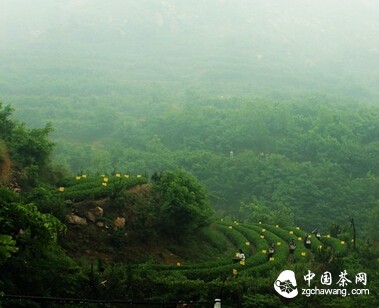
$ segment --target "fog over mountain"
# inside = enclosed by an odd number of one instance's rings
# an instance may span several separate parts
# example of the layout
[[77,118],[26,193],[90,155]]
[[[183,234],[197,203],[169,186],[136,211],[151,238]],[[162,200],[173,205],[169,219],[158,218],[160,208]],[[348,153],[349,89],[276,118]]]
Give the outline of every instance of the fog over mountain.
[[236,82],[254,88],[303,88],[320,90],[324,88],[351,91],[353,96],[369,96],[376,92],[379,76],[379,51],[379,2],[372,0],[324,0],[320,1],[302,0],[281,1],[225,0],[192,1],[174,0],[114,0],[110,1],[90,0],[61,1],[41,0],[34,1],[18,0],[2,0],[0,10],[0,56],[5,65],[3,72],[7,72],[12,76],[11,64],[25,62],[25,68],[29,66],[30,58],[42,69],[68,69],[74,60],[76,69],[100,73],[106,73],[111,66],[129,71],[118,73],[128,80],[145,79],[156,81],[173,80],[198,85],[203,83]]

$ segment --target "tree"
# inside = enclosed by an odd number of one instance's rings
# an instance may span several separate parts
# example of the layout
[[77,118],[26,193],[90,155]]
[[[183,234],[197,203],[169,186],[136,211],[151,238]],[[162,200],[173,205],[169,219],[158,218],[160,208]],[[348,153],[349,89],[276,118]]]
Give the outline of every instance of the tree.
[[10,190],[4,188],[0,188],[0,233],[13,236],[17,236],[17,240],[18,244],[22,242],[25,247],[28,246],[29,249],[37,249],[36,242],[43,246],[51,241],[56,241],[58,233],[64,232],[66,227],[57,218],[50,214],[44,214],[39,211],[36,205],[32,203],[26,204],[22,202],[17,194]]
[[5,140],[9,139],[11,135],[14,128],[15,124],[11,119],[9,119],[11,115],[14,110],[10,105],[7,105],[3,107],[3,104],[0,100],[0,141],[1,139]]
[[12,140],[9,147],[11,153],[11,157],[20,165],[24,168],[32,166],[36,166],[43,167],[49,162],[49,158],[51,153],[53,149],[53,144],[48,138],[49,134],[53,131],[51,124],[47,124],[44,128],[29,129],[23,124],[17,124],[13,131],[13,135]]
[[11,257],[12,253],[14,253],[19,249],[15,246],[16,242],[16,241],[12,239],[12,236],[8,235],[1,235],[0,233],[0,265],[7,259],[10,257]]
[[13,128],[12,137],[7,144],[9,153],[12,163],[12,169],[15,170],[16,180],[19,185],[23,188],[29,188],[41,183],[42,178],[47,179],[51,167],[49,163],[54,144],[47,138],[52,131],[52,127],[49,123],[43,128],[28,129],[23,123],[19,123]]
[[208,223],[208,219],[212,213],[209,203],[206,197],[206,193],[204,188],[197,180],[197,179],[181,170],[173,172],[163,172],[160,179],[153,184],[153,190],[159,209],[159,218],[161,230],[165,233],[175,237],[181,237],[191,232]]
[[283,227],[289,227],[294,225],[294,214],[292,209],[280,203],[274,206],[270,207],[266,205],[259,201],[254,201],[251,203],[242,203],[239,210],[239,215],[241,220],[254,223],[261,221],[261,222],[275,225],[279,224]]
[[78,269],[74,262],[66,256],[64,252],[57,244],[57,238],[58,234],[63,232],[66,228],[60,221],[50,214],[42,214],[33,203],[27,204],[21,201],[20,196],[12,191],[4,188],[0,188],[0,262],[1,282],[3,282],[3,291],[7,293],[17,294],[60,295],[64,296],[77,289],[76,284]]
[[10,180],[14,180],[23,186],[32,186],[38,183],[39,178],[44,171],[49,168],[50,157],[54,145],[48,138],[53,129],[49,122],[44,128],[34,128],[30,129],[23,123],[17,122],[9,118],[14,110],[8,105],[4,107],[0,101],[0,184],[9,181],[10,165],[12,165],[12,171],[16,178]]
[[[379,229],[377,225],[378,225],[379,213],[379,206],[376,206],[376,207],[371,210],[369,214],[369,217],[366,224],[366,229],[368,238],[374,241],[378,241],[379,237]],[[379,205],[379,201],[376,203]]]

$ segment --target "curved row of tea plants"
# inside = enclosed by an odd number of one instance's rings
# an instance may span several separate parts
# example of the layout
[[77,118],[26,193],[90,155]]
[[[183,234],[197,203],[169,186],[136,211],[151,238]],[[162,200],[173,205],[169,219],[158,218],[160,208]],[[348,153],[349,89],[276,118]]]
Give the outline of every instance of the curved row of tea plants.
[[[146,264],[139,264],[133,268],[139,272],[148,271],[156,271],[163,272],[174,275],[183,275],[186,279],[195,280],[211,281],[217,279],[223,279],[238,275],[246,276],[251,275],[260,275],[275,268],[283,268],[288,261],[307,263],[313,256],[319,252],[320,245],[324,244],[324,247],[343,252],[344,246],[338,239],[328,238],[322,238],[322,243],[313,236],[311,239],[313,249],[306,249],[303,244],[303,239],[304,231],[297,228],[286,230],[277,226],[257,224],[230,223],[218,221],[212,224],[212,229],[219,232],[219,238],[226,238],[233,244],[236,251],[241,248],[245,251],[246,257],[244,264],[237,263],[233,263],[231,255],[221,257],[217,260],[191,264],[162,265]],[[292,238],[296,238],[297,242],[297,248],[292,256],[289,252],[288,243]],[[272,258],[268,259],[268,251],[269,247],[273,242],[275,245],[275,252]]]
[[129,189],[137,185],[148,183],[146,179],[147,178],[134,176],[129,178],[118,176],[78,176],[75,178],[64,179],[57,188],[57,191],[61,196],[65,200],[69,199],[76,202],[87,200],[103,198],[110,196],[115,195],[123,190]]
[[[344,242],[326,235],[319,240],[314,235],[310,235],[311,243],[311,249],[306,249],[303,243],[306,232],[297,227],[286,229],[276,226],[260,223],[250,224],[222,220],[215,222],[204,230],[204,239],[212,246],[222,252],[212,260],[196,263],[181,263],[166,265],[150,263],[135,264],[131,267],[134,272],[143,275],[153,275],[159,273],[175,277],[182,277],[188,280],[195,280],[212,281],[218,279],[223,280],[229,277],[256,275],[262,274],[276,268],[283,268],[287,262],[306,263],[315,257],[323,254],[327,256],[332,255],[340,256],[346,253],[346,246]],[[57,191],[65,200],[80,201],[90,198],[94,199],[112,196],[121,191],[147,182],[146,178],[141,176],[127,177],[118,175],[108,176],[81,176],[63,180]],[[246,257],[245,262],[233,262],[232,258],[239,249],[244,250]],[[288,244],[291,239],[296,241],[297,247],[294,253],[290,254]],[[273,243],[275,247],[275,253],[269,257],[269,248]]]

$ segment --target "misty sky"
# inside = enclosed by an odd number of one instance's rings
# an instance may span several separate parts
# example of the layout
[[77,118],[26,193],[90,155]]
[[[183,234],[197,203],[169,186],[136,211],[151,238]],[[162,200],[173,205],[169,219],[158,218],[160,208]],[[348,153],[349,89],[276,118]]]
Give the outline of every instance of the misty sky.
[[89,54],[93,57],[118,54],[122,57],[141,58],[144,62],[146,57],[164,59],[179,59],[183,62],[191,58],[203,59],[204,63],[219,59],[229,59],[228,61],[276,72],[287,71],[294,69],[315,71],[321,75],[346,76],[343,78],[358,78],[374,87],[378,84],[379,75],[374,68],[379,65],[379,0],[287,0],[206,0],[113,0],[109,1],[97,0],[0,0],[0,52],[12,51],[12,56],[24,50],[41,50],[54,56],[57,49],[63,54]]
[[[96,36],[97,29],[106,27],[122,36],[134,31],[139,34],[151,35],[154,30],[156,35],[163,35],[169,33],[173,36],[201,36],[205,40],[215,37],[224,38],[234,36],[246,39],[263,36],[270,40],[274,35],[281,45],[308,43],[313,41],[326,43],[331,46],[352,43],[363,44],[372,51],[377,50],[379,41],[379,2],[374,0],[323,0],[319,1],[295,0],[286,1],[274,0],[255,1],[251,0],[213,0],[203,1],[168,0],[164,1],[150,0],[113,0],[109,1],[87,0],[64,1],[60,0],[0,0],[0,31],[2,44],[11,44],[17,42],[34,42],[59,31],[63,35],[74,28],[80,32],[84,32],[89,36]],[[316,50],[322,46],[313,45]]]

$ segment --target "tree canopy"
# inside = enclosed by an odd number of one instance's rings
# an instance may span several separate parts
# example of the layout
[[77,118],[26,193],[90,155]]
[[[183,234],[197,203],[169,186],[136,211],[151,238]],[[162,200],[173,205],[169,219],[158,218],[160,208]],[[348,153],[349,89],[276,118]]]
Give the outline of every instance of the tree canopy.
[[29,188],[36,185],[40,181],[46,178],[46,174],[42,176],[50,166],[49,164],[54,143],[48,138],[52,130],[52,124],[46,124],[44,128],[28,128],[24,123],[15,121],[11,117],[13,110],[9,105],[5,106],[0,102],[0,163],[6,161],[8,157],[7,153],[12,163],[13,176],[10,180],[25,188]]
[[169,233],[175,237],[180,237],[189,233],[207,224],[212,212],[209,202],[206,197],[205,188],[200,184],[196,178],[181,170],[163,172],[156,178],[153,185],[153,189],[156,195],[159,208],[160,226],[164,232]]

